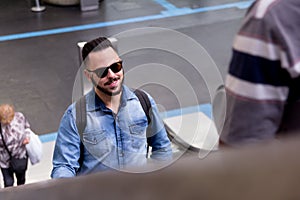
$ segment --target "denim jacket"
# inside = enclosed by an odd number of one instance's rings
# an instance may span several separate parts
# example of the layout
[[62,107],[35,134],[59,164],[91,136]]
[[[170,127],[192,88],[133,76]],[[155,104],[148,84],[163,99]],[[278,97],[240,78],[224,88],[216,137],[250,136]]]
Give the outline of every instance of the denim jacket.
[[152,97],[148,95],[152,106],[151,113],[151,124],[148,126],[147,118],[137,97],[128,87],[123,86],[120,108],[116,115],[109,109],[105,105],[99,97],[95,94],[94,90],[90,91],[86,96],[87,123],[83,135],[82,143],[76,125],[76,115],[75,104],[70,105],[62,118],[58,132],[53,157],[53,169],[51,174],[51,178],[68,177],[109,169],[114,169],[121,170],[127,167],[137,167],[144,166],[147,162],[146,154],[147,146],[146,129],[151,132],[151,136],[152,151],[151,158],[159,160],[170,160],[172,157],[171,145],[166,133],[162,120],[161,120],[155,103]]

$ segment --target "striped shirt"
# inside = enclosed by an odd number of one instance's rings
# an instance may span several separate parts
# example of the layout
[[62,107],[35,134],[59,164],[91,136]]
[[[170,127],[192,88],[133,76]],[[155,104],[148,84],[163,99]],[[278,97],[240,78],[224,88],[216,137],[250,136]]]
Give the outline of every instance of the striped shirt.
[[291,133],[300,130],[300,123],[296,121],[300,119],[300,105],[298,101],[300,98],[300,13],[300,0],[256,0],[249,9],[245,17],[241,27],[235,38],[232,57],[225,85],[227,97],[226,119],[221,136],[221,141],[229,145],[238,145],[251,142],[255,142],[274,138],[280,132]]
[[[10,124],[7,125],[1,124],[3,138],[5,142],[8,149],[13,157],[20,158],[27,158],[25,145],[23,143],[24,139],[30,137],[30,131],[27,131],[31,128],[28,122],[25,118],[23,114],[19,112],[15,112],[15,115],[13,119]],[[8,168],[9,166],[9,155],[3,143],[1,135],[0,136],[0,167],[3,168]]]

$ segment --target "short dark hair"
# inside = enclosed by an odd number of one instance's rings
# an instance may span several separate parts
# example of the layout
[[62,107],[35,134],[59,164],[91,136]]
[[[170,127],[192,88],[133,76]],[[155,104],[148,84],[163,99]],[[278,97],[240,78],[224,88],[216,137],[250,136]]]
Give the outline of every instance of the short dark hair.
[[105,37],[99,37],[97,38],[92,40],[88,42],[83,46],[82,51],[82,57],[83,61],[84,61],[90,52],[95,51],[100,51],[102,50],[110,47],[113,48],[113,46],[109,39],[108,39]]

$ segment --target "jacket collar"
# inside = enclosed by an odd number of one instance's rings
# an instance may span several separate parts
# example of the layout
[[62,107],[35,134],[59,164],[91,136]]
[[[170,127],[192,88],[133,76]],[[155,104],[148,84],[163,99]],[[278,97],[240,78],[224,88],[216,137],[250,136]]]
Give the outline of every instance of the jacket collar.
[[[87,111],[89,112],[99,110],[99,109],[105,111],[103,110],[107,110],[107,109],[104,103],[98,96],[95,92],[94,87],[86,96],[87,107]],[[126,86],[124,84],[122,87],[122,93],[120,106],[125,106],[127,102],[133,99],[137,99],[137,98],[133,91]]]

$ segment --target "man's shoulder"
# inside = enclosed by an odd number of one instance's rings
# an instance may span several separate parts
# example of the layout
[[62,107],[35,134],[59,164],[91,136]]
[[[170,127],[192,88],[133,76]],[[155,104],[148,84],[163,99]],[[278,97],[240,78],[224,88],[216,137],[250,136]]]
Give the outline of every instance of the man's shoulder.
[[75,113],[74,107],[75,108],[76,101],[74,102],[68,106],[66,110],[65,111],[64,115],[73,115],[73,113]]
[[79,101],[85,102],[87,104],[91,98],[93,101],[95,97],[95,93],[94,90],[92,90],[82,96],[78,98],[78,99],[68,106],[67,111],[70,110],[70,111],[75,110],[73,109],[77,106],[75,105],[81,102]]
[[129,88],[129,87],[124,85],[123,88],[124,86],[124,91],[128,94],[130,94],[136,97],[137,98],[138,98],[137,96],[137,92],[141,93],[145,93],[148,97],[150,99],[152,99],[152,97],[149,93],[142,89],[138,88]]

